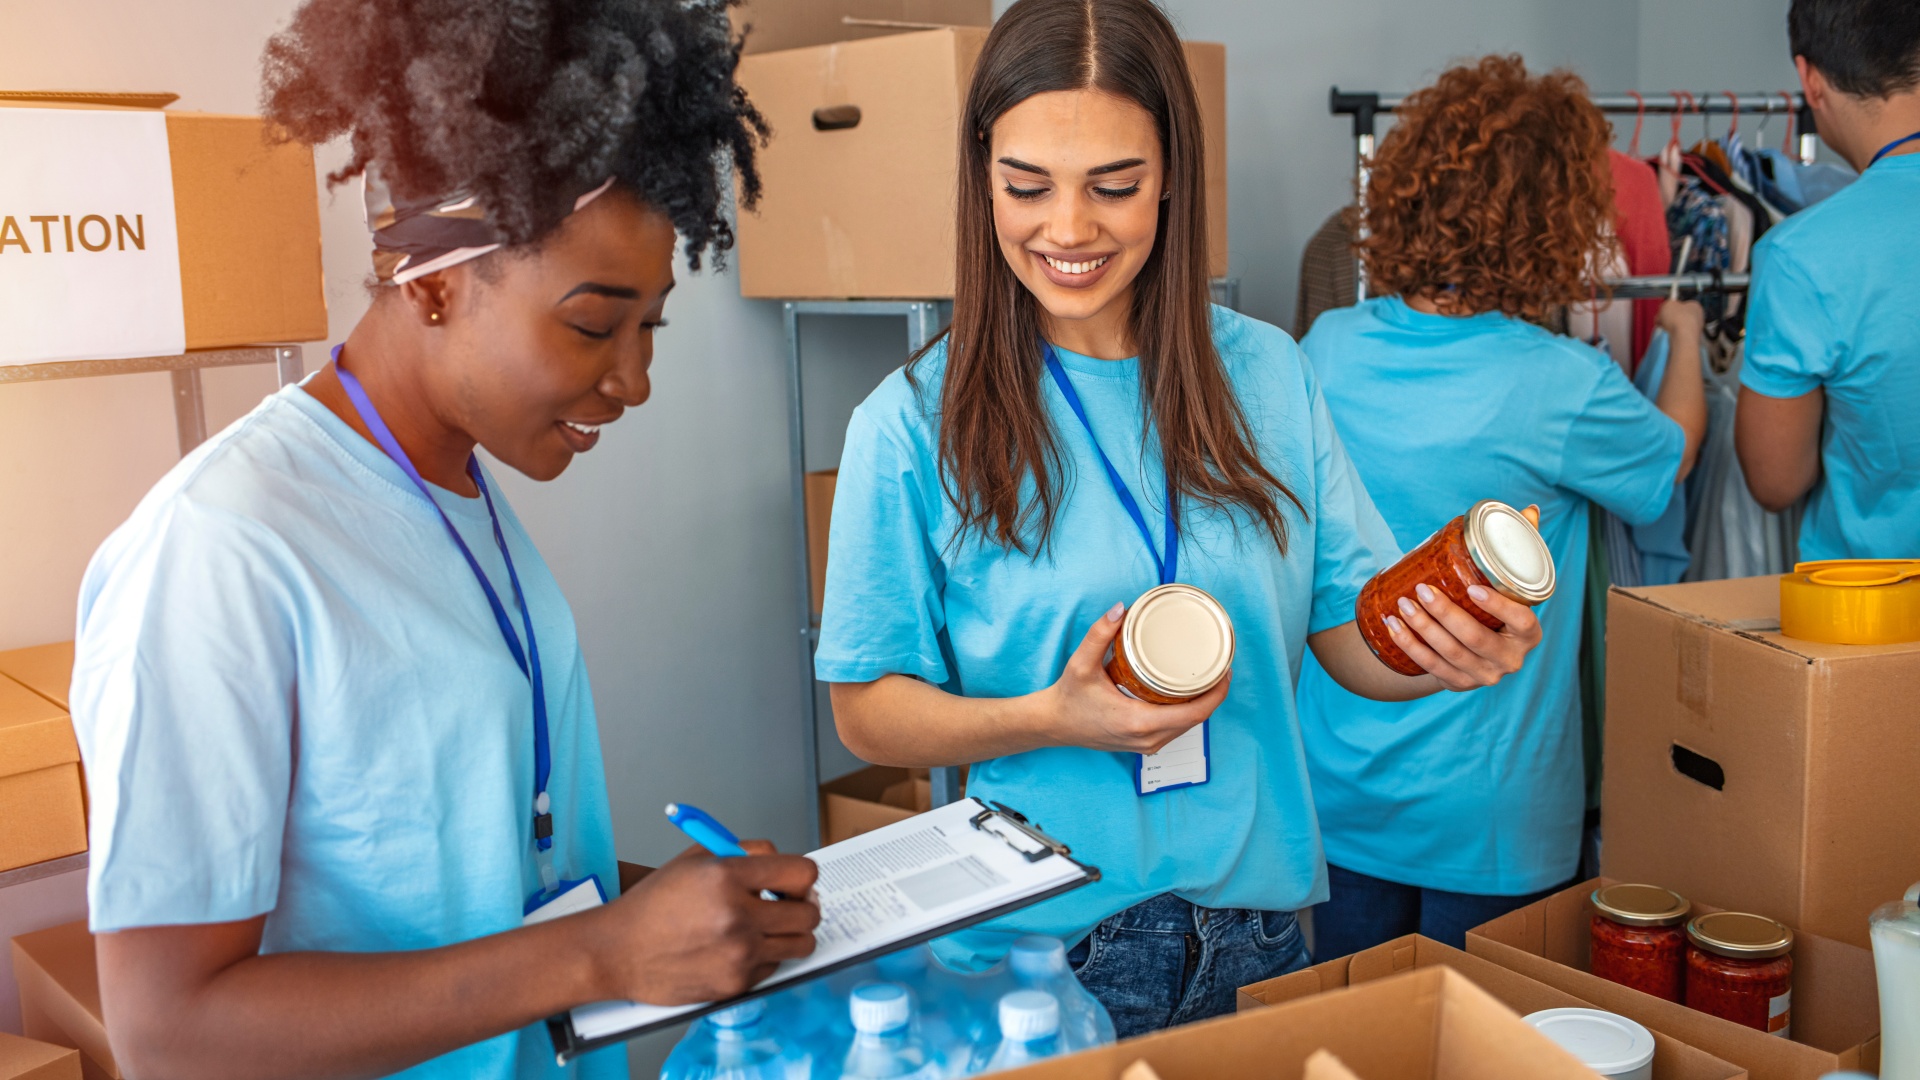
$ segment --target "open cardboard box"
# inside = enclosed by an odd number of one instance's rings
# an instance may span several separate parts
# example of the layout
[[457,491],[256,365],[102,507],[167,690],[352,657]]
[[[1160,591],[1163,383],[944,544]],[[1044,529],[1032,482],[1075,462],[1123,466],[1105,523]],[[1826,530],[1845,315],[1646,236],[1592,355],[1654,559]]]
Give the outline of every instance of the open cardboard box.
[[[1238,1001],[1241,1012],[1281,1005],[1352,985],[1367,983],[1407,971],[1444,967],[1462,974],[1497,1000],[1523,1016],[1546,1009],[1595,1007],[1589,1002],[1508,969],[1414,933],[1352,955],[1331,960],[1297,972],[1241,988]],[[1652,1080],[1747,1080],[1748,1071],[1662,1033],[1653,1032],[1656,1045]]]
[[[884,766],[870,766],[821,785],[822,844],[832,844],[932,810],[930,775],[927,769]],[[963,769],[961,786],[964,791],[965,773]]]
[[1118,1080],[1142,1061],[1161,1080],[1299,1080],[1315,1051],[1330,1050],[1359,1080],[1594,1080],[1595,1074],[1462,975],[1443,967],[1430,967],[1266,1008],[1172,1029],[1032,1065],[1002,1075],[1023,1080]]
[[65,708],[0,674],[0,824],[0,871],[76,854],[87,850],[86,807],[79,748]]
[[7,1033],[0,1033],[0,1080],[81,1080],[80,1055],[75,1050]]
[[1608,647],[1601,872],[1612,878],[1660,883],[1695,901],[1761,912],[1806,932],[1867,948],[1869,913],[1920,878],[1920,829],[1900,807],[1911,805],[1920,757],[1920,644],[1848,646],[1798,640],[1781,635],[1779,578],[1761,577],[1612,591],[1608,600]]
[[[1466,951],[1642,1024],[1747,1069],[1754,1080],[1812,1080],[1834,1070],[1875,1071],[1879,1056],[1878,998],[1872,954],[1862,948],[1795,931],[1790,1040],[1730,1022],[1595,976],[1589,972],[1591,892],[1614,879],[1597,878],[1559,892],[1468,932]],[[1695,902],[1695,915],[1721,909]]]
[[743,52],[748,54],[784,50],[944,26],[989,26],[993,18],[991,0],[751,0],[729,11],[735,32],[748,31]]
[[109,1045],[103,1018],[93,938],[84,920],[14,937],[12,943],[14,974],[19,986],[24,1034],[31,1038],[79,1050],[81,1069],[86,1080],[124,1080]]

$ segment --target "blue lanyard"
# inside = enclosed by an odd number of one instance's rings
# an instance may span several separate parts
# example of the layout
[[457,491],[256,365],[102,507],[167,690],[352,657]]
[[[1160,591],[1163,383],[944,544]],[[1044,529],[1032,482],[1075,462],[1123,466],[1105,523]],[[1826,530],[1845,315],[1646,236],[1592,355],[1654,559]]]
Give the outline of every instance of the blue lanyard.
[[476,459],[470,454],[466,468],[485,500],[496,544],[504,559],[527,640],[524,652],[500,597],[459,532],[431,494],[426,483],[386,425],[356,377],[340,364],[341,345],[331,350],[337,376],[355,408],[386,454],[399,466],[438,515],[483,590],[499,628],[518,667],[530,679],[533,695],[535,764],[534,834],[538,850],[545,851],[552,847],[552,819],[547,787],[551,769],[548,721],[540,659],[530,614],[489,490]]
[[1168,476],[1166,483],[1164,561],[1157,549],[1142,511],[1123,480],[1100,445],[1080,399],[1050,344],[1043,342],[1044,357],[1047,368],[1070,408],[1085,428],[1118,498],[1138,529],[1159,573],[1159,583],[1163,585],[1176,581],[1179,553],[1176,496]]
[[1892,141],[1875,153],[1869,163],[1869,168],[1894,150],[1903,145],[1920,139],[1920,132],[1916,132]]

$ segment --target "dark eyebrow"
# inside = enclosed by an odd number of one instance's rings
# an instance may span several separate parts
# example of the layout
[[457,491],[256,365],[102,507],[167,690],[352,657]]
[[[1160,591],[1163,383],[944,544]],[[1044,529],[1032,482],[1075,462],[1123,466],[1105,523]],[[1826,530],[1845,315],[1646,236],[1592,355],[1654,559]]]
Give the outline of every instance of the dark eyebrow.
[[[1100,176],[1148,164],[1143,158],[1128,158],[1092,168],[1086,171],[1089,176]],[[1051,173],[1047,169],[1008,157],[1001,157],[999,163],[1011,168],[1050,177]]]
[[588,294],[628,300],[638,299],[639,295],[638,291],[630,287],[610,285],[594,282],[582,282],[574,287],[558,301],[563,302],[577,295]]

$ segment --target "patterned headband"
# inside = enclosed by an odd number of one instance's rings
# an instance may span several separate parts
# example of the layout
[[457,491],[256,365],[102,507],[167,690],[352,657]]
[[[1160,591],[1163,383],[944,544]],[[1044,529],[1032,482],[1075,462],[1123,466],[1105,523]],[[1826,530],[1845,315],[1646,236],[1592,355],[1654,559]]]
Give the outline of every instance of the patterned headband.
[[[409,200],[395,198],[371,165],[363,174],[365,217],[374,241],[373,263],[377,279],[383,284],[399,284],[483,256],[502,246],[476,199],[468,195]],[[572,212],[577,212],[612,187],[613,177],[576,199]]]

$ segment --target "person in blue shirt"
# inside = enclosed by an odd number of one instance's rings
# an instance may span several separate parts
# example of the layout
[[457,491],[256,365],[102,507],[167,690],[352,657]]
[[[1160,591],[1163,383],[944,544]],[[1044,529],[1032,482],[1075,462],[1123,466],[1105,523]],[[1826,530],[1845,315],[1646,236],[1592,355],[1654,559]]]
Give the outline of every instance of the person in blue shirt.
[[91,794],[89,898],[108,1039],[129,1076],[232,1078],[626,1076],[622,1048],[556,1066],[544,1018],[605,998],[679,1005],[737,993],[811,947],[819,910],[807,900],[761,900],[761,888],[805,898],[815,867],[800,856],[680,857],[621,895],[591,689],[567,601],[475,449],[537,480],[554,479],[626,410],[644,402],[678,234],[693,261],[728,247],[727,208],[737,180],[752,200],[759,117],[732,81],[736,57],[722,4],[576,2],[565,26],[544,23],[543,8],[488,1],[402,9],[363,0],[309,0],[267,48],[265,114],[298,141],[351,140],[344,176],[365,173],[376,285],[371,307],[324,370],[276,395],[181,460],[100,548],[83,580],[71,701]]
[[[1232,1011],[1236,988],[1307,962],[1293,910],[1324,897],[1324,870],[1293,703],[1294,681],[1309,648],[1345,685],[1370,698],[1401,699],[1492,684],[1518,669],[1540,634],[1529,609],[1490,593],[1483,600],[1507,625],[1495,633],[1440,596],[1403,608],[1388,629],[1430,674],[1399,676],[1374,658],[1352,621],[1360,586],[1400,553],[1341,447],[1314,375],[1283,331],[1207,304],[1206,210],[1200,114],[1180,43],[1165,15],[1149,0],[1018,0],[997,22],[976,65],[962,114],[954,320],[945,338],[888,379],[854,412],[840,466],[816,673],[829,683],[840,736],[861,758],[894,765],[972,765],[968,793],[1022,811],[1102,871],[1101,881],[942,942],[943,957],[989,960],[1019,932],[1040,932],[1067,940],[1079,979],[1107,1006],[1122,1036]],[[1120,692],[1102,669],[1129,600],[1169,579],[1206,589],[1233,618],[1237,652],[1230,678],[1186,705],[1149,705]],[[1206,782],[1138,795],[1136,764],[1205,721]]]
[[1798,543],[1801,560],[1920,557],[1920,300],[1916,299],[1920,245],[1920,6],[1906,0],[1794,0],[1788,18],[1791,49],[1821,139],[1862,175],[1842,191],[1772,228],[1755,247],[1752,293],[1734,443],[1749,489],[1761,505],[1777,512],[1808,495]]
[[1460,948],[1467,930],[1566,882],[1576,871],[1585,804],[1578,670],[1591,501],[1636,525],[1660,517],[1695,457],[1707,420],[1700,364],[1701,311],[1697,304],[1668,302],[1660,312],[1673,352],[1655,401],[1642,395],[1605,351],[1536,326],[1561,307],[1591,298],[1613,229],[1608,126],[1577,78],[1563,71],[1532,77],[1518,57],[1493,56],[1449,71],[1403,104],[1374,161],[1365,204],[1369,235],[1359,244],[1370,286],[1380,297],[1322,314],[1302,342],[1351,459],[1399,544],[1412,548],[1483,497],[1539,508],[1540,530],[1557,566],[1557,592],[1538,608],[1544,644],[1524,670],[1488,690],[1400,703],[1372,701],[1351,692],[1331,667],[1308,660],[1298,698],[1309,771],[1330,867],[1330,899],[1314,909],[1316,955],[1336,957],[1415,931]]

